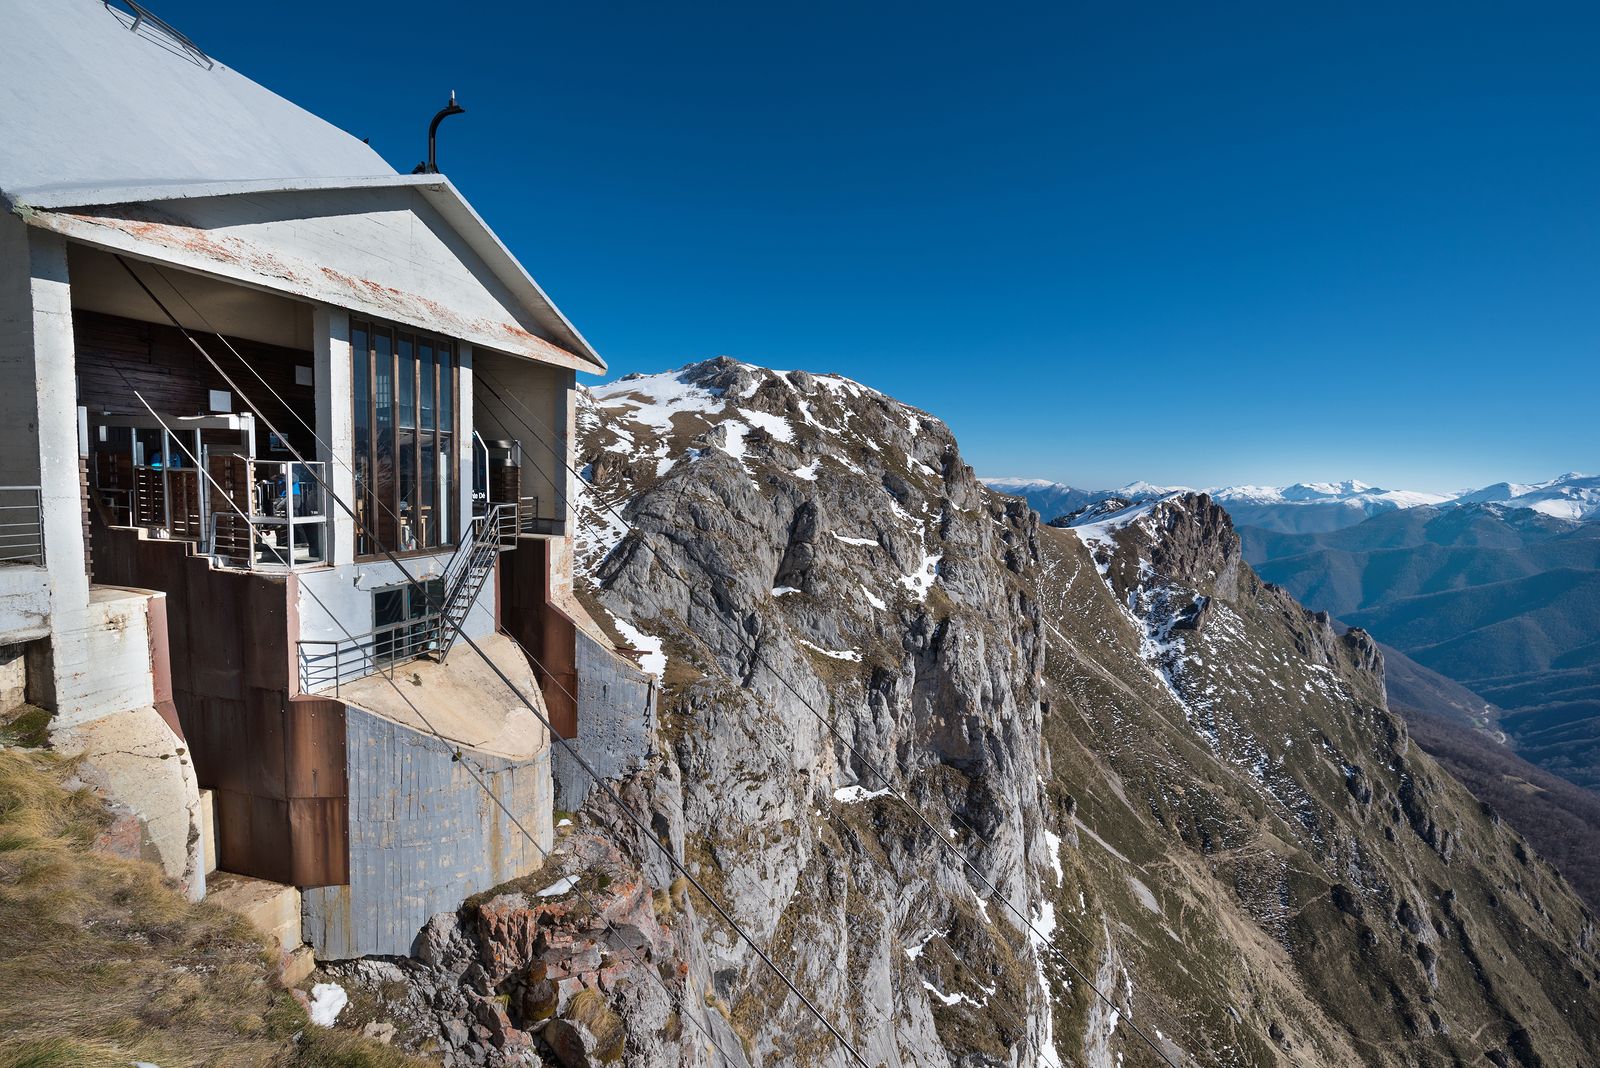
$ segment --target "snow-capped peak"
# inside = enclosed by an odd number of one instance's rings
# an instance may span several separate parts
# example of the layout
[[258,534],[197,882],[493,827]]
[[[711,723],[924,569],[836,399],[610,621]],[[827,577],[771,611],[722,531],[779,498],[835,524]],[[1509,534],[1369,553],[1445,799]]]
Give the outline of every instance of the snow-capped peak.
[[1569,472],[1556,478],[1536,484],[1497,483],[1459,496],[1450,503],[1459,505],[1492,504],[1515,508],[1527,508],[1555,518],[1570,520],[1588,520],[1600,518],[1600,477],[1574,472]]

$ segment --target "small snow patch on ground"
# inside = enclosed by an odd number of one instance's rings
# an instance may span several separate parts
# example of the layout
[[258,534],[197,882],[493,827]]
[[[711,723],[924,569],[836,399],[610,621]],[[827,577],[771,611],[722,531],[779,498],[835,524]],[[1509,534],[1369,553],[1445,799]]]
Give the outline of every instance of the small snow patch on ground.
[[640,659],[641,668],[659,679],[663,679],[668,659],[663,651],[662,639],[645,634],[630,623],[613,614],[612,618],[618,630],[624,638],[636,651],[644,654]]
[[862,654],[854,650],[830,650],[821,647],[804,639],[800,639],[801,643],[816,652],[837,660],[855,662],[859,662],[863,660]]
[[798,478],[809,481],[816,481],[820,460],[813,460],[812,462],[792,471],[791,474]]
[[[837,788],[833,793],[834,799],[841,803],[848,804],[857,803],[889,795],[891,791],[887,787],[873,792],[858,784]],[[922,948],[919,944],[916,951],[920,952]]]
[[794,436],[793,427],[786,418],[761,411],[744,408],[738,408],[739,412],[750,424],[767,432],[774,440],[785,443],[792,443]]
[[904,947],[904,952],[908,959],[915,960],[920,956],[926,947],[934,938],[939,937],[939,932],[928,932],[920,941]]
[[879,610],[884,610],[888,607],[885,602],[877,596],[867,587],[864,584],[861,588],[866,599],[873,607]]
[[842,535],[836,532],[831,532],[833,537],[837,540],[846,544],[861,546],[879,546],[881,542],[876,538],[865,538],[853,537]]
[[787,595],[802,592],[799,588],[788,586],[780,586],[771,588],[771,595],[776,598],[780,598]]
[[560,896],[569,892],[577,885],[577,877],[569,874],[551,885],[537,892],[537,896],[546,898]]
[[1046,829],[1044,833],[1050,852],[1050,862],[1055,876],[1057,888],[1062,887],[1064,880],[1064,871],[1061,859],[1062,838]]
[[339,1014],[348,1003],[348,995],[342,987],[335,983],[318,983],[312,989],[309,1005],[309,1013],[311,1024],[327,1028],[333,1027]]
[[926,601],[927,596],[937,577],[938,567],[942,559],[942,554],[925,554],[921,566],[912,574],[902,577],[899,582],[921,601]]
[[965,1000],[976,1007],[982,1007],[982,1004],[962,993],[944,994],[924,978],[922,985],[946,1006],[953,1006]]
[[750,429],[750,425],[740,420],[731,420],[720,424],[723,435],[724,441],[716,446],[735,459],[742,462],[746,452],[746,446],[745,439]]

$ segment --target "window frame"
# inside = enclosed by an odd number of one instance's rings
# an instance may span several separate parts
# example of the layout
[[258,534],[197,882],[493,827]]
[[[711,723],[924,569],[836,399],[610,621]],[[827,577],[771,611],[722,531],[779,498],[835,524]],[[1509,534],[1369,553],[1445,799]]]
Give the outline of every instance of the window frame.
[[[351,388],[353,459],[360,427],[366,426],[365,485],[357,485],[358,515],[353,556],[357,560],[381,559],[388,555],[377,546],[380,542],[397,557],[434,555],[452,550],[458,541],[463,519],[459,498],[460,384],[460,343],[445,336],[374,319],[351,317],[349,334],[351,375],[365,369],[365,389]],[[425,503],[434,508],[436,540],[406,549],[398,548],[402,500],[410,499],[413,529],[420,528],[421,510]],[[402,341],[409,343],[411,427],[402,427],[402,385],[400,379]],[[422,429],[422,347],[430,349],[432,426]],[[403,498],[399,473],[402,468],[401,441],[406,434],[411,435],[410,492]],[[378,381],[387,378],[387,427],[379,426]],[[379,375],[379,336],[387,340],[387,375]],[[423,472],[432,467],[432,495],[422,494]],[[367,339],[364,359],[356,354],[357,334]],[[387,478],[378,460],[386,445],[389,462]],[[422,462],[425,438],[434,457],[432,465]],[[354,405],[364,396],[367,412],[356,414]],[[447,522],[436,523],[441,504]],[[360,482],[362,464],[354,465]],[[448,405],[439,403],[448,390]]]

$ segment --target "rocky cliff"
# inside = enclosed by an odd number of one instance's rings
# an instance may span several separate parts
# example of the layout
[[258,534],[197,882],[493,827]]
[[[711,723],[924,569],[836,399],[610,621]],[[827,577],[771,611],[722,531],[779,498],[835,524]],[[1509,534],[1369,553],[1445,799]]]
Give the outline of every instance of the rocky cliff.
[[580,423],[594,506],[580,548],[592,612],[663,679],[659,724],[640,771],[615,785],[633,823],[603,794],[590,799],[549,871],[467,908],[431,937],[440,990],[485,1058],[636,1064],[851,1064],[826,1028],[663,856],[668,851],[872,1065],[1600,1065],[1600,970],[1592,918],[1549,865],[1420,751],[1386,707],[1379,649],[1359,630],[1344,635],[1251,572],[1225,513],[1202,494],[1148,501],[1073,530],[1044,527],[1024,503],[981,486],[941,421],[848,380],[718,360],[596,388]]

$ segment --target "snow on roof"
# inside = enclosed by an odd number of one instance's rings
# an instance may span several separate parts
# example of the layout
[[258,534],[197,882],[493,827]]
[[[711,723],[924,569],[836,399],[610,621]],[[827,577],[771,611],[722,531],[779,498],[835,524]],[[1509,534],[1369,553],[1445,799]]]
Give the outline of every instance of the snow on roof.
[[52,193],[59,203],[69,193],[115,187],[162,187],[212,183],[392,176],[395,172],[366,144],[220,63],[207,66],[148,22],[133,31],[133,15],[101,0],[0,0],[0,142],[0,190],[13,199],[27,200],[30,193]]

